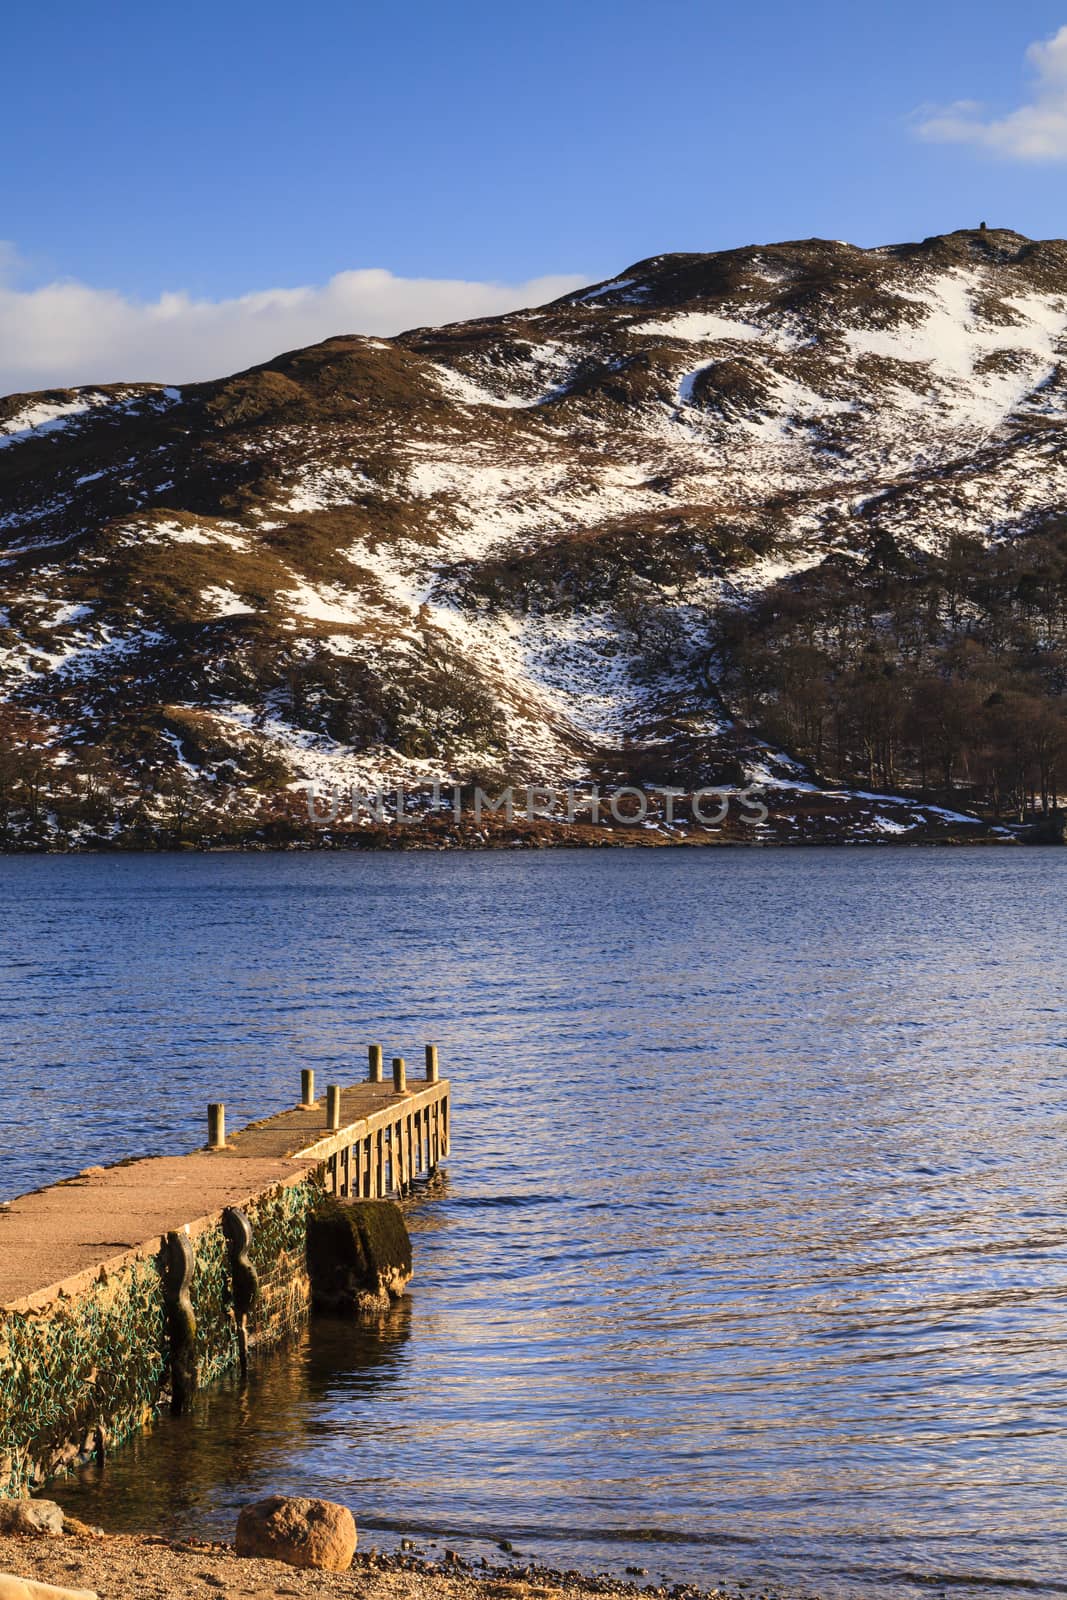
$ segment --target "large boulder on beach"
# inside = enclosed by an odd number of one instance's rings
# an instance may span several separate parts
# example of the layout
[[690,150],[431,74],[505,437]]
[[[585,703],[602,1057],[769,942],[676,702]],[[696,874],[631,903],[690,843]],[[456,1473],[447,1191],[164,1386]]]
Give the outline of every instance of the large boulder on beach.
[[278,1560],[292,1566],[334,1572],[345,1571],[350,1567],[357,1543],[357,1532],[353,1516],[346,1507],[329,1501],[298,1497],[272,1496],[242,1508],[237,1524],[235,1545],[238,1556]]
[[406,1288],[412,1273],[411,1243],[402,1210],[395,1202],[380,1200],[341,1200],[327,1198],[316,1206],[307,1219],[307,1261],[315,1310],[337,1315],[383,1310]]
[[9,1535],[58,1536],[64,1532],[64,1512],[58,1504],[50,1500],[27,1498],[0,1499],[0,1534]]

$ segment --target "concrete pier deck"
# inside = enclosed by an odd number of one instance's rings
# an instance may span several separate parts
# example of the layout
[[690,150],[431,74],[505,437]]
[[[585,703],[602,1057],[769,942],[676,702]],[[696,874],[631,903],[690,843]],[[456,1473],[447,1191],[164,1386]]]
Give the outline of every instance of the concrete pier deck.
[[0,1205],[0,1310],[35,1311],[58,1299],[74,1297],[134,1259],[157,1252],[162,1235],[184,1229],[193,1237],[214,1223],[224,1208],[245,1206],[268,1190],[302,1181],[311,1172],[322,1171],[328,1189],[337,1194],[375,1197],[404,1191],[416,1175],[432,1171],[449,1146],[449,1082],[438,1078],[427,1057],[434,1075],[397,1089],[394,1083],[368,1082],[334,1091],[334,1126],[330,1125],[329,1095],[236,1130],[221,1148],[206,1148],[184,1155],[140,1159],[105,1168],[96,1168]]
[[114,1273],[133,1256],[158,1250],[161,1235],[195,1225],[229,1206],[243,1206],[264,1189],[298,1180],[315,1162],[268,1160],[228,1163],[207,1152],[182,1156],[149,1158],[105,1169],[88,1169],[78,1176],[10,1201],[0,1211],[0,1310],[35,1310],[62,1296],[74,1297],[103,1273]]

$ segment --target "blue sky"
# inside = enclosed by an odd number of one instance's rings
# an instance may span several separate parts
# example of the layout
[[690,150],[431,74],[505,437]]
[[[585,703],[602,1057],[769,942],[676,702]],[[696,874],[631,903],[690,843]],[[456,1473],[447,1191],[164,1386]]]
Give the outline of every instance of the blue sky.
[[[816,0],[737,5],[735,0],[542,0],[537,6],[468,0],[400,7],[317,0],[301,9],[269,0],[56,2],[8,9],[0,77],[7,308],[23,311],[22,341],[0,380],[115,378],[100,350],[129,354],[119,312],[156,307],[155,324],[180,322],[183,306],[216,307],[260,291],[311,289],[345,273],[384,268],[390,283],[349,284],[343,299],[318,307],[388,332],[390,323],[467,313],[469,299],[432,285],[502,286],[520,299],[536,279],[595,280],[645,255],[819,234],[871,245],[974,224],[981,218],[1040,236],[1067,234],[1067,55],[1026,55],[1067,23],[1067,8],[1031,0]],[[93,329],[87,292],[66,358],[60,334],[24,332],[46,306],[27,297],[58,282],[103,296],[116,333]],[[212,326],[221,362],[248,352],[227,342],[220,312]],[[256,308],[269,355],[272,310]],[[397,289],[392,280],[431,280],[422,293]],[[179,365],[177,350],[157,341],[159,358]],[[156,348],[142,317],[146,357]],[[279,335],[290,326],[275,303]]]

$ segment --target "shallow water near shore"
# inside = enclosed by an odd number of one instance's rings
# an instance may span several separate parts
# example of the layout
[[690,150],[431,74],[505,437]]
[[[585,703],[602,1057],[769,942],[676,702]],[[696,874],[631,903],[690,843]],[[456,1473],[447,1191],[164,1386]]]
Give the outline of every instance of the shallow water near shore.
[[270,1490],[326,1495],[354,1507],[364,1548],[409,1537],[500,1561],[504,1539],[526,1560],[612,1573],[847,1595],[1067,1593],[1067,1015],[1062,948],[1067,852],[867,850],[34,858],[1,859],[2,1196],[103,1161],[201,1143],[205,1102],[224,1099],[232,1125],[295,1102],[303,1064],[330,1081],[361,1077],[369,1038],[418,1063],[424,1039],[436,1039],[455,1094],[453,1153],[445,1183],[411,1206],[417,1272],[410,1294],[379,1327],[322,1325],[256,1363],[250,1384],[206,1391],[191,1418],[161,1424],[55,1495],[77,1515],[111,1526],[230,1536],[239,1503]]

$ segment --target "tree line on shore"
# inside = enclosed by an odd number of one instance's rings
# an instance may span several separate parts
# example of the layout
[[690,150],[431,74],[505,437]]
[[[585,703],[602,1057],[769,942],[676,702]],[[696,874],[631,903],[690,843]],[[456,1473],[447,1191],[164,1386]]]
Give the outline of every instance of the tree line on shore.
[[997,818],[1055,811],[1067,769],[1067,525],[1054,525],[1019,540],[992,543],[956,534],[940,554],[904,553],[889,537],[878,538],[862,570],[852,558],[830,558],[820,568],[773,588],[748,610],[722,609],[716,620],[722,690],[744,720],[830,782],[891,790],[911,789],[976,806]]

